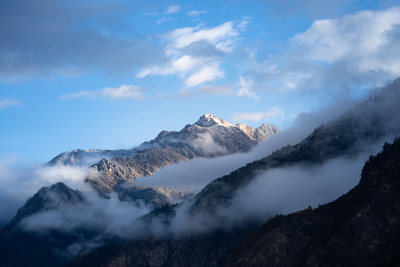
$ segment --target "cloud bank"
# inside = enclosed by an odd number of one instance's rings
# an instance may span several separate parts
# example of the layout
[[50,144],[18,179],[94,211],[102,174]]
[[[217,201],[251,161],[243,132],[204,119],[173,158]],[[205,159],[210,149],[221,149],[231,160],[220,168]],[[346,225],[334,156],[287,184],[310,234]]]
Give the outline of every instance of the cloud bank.
[[100,97],[109,98],[117,100],[130,99],[141,100],[145,99],[142,93],[142,88],[132,85],[122,85],[118,88],[114,88],[106,87],[101,90],[95,91],[81,91],[76,93],[66,94],[61,95],[60,98],[61,99],[69,100],[79,98],[96,98]]
[[18,208],[20,208],[28,198],[32,196],[43,186],[48,186],[61,181],[72,188],[81,190],[85,192],[90,191],[90,189],[84,182],[85,177],[89,176],[90,170],[86,167],[75,167],[62,165],[50,167],[50,166],[35,165],[26,168],[10,167],[0,162],[0,187],[1,203],[7,203],[7,205],[0,205],[0,222],[4,223],[13,217],[16,213]]
[[[18,81],[32,77],[62,75],[67,77],[95,70],[123,73],[130,73],[138,68],[163,59],[163,55],[152,43],[147,41],[136,32],[132,31],[132,27],[124,22],[124,18],[131,16],[139,6],[125,1],[98,1],[83,3],[78,1],[46,0],[40,0],[33,2],[28,2],[21,0],[11,1],[0,1],[0,34],[4,41],[0,45],[0,79],[8,81]],[[129,30],[129,38],[123,33]]]
[[291,39],[288,47],[280,54],[270,57],[263,61],[252,60],[249,64],[248,74],[261,85],[265,88],[282,92],[293,90],[334,89],[334,90],[367,89],[382,86],[386,82],[400,76],[400,47],[399,42],[400,8],[396,7],[378,11],[361,11],[351,15],[347,15],[341,18],[317,20],[306,31],[297,34]]

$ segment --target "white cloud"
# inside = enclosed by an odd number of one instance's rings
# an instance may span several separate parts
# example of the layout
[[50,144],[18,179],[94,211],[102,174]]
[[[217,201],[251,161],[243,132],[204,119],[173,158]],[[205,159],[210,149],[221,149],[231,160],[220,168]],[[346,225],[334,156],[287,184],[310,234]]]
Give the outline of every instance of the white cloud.
[[184,98],[191,97],[208,94],[209,95],[216,95],[214,96],[223,95],[232,95],[233,93],[232,86],[226,84],[224,85],[208,85],[200,87],[199,87],[195,89],[184,88],[178,91],[178,95],[180,99]]
[[232,50],[234,45],[234,41],[235,40],[231,39],[239,35],[238,31],[234,28],[234,24],[231,20],[225,23],[220,25],[213,28],[196,30],[198,28],[190,27],[180,28],[175,30],[168,34],[164,38],[170,41],[170,48],[179,49],[185,48],[195,42],[204,41],[213,44],[218,49],[225,52],[228,52]]
[[163,67],[155,66],[143,70],[136,75],[136,77],[141,78],[143,78],[147,76],[153,74],[162,75],[177,74],[175,73],[183,74],[187,73],[189,71],[193,70],[195,67],[203,64],[204,63],[200,60],[188,55],[184,55],[173,61],[167,66]]
[[178,28],[162,36],[161,40],[165,45],[165,55],[169,58],[169,62],[165,64],[154,65],[140,71],[136,76],[138,78],[143,78],[149,75],[176,75],[184,81],[184,85],[188,87],[193,87],[219,79],[224,78],[225,72],[219,68],[223,60],[232,51],[235,46],[239,32],[236,28],[236,25],[231,21],[227,22],[212,28],[205,28],[202,24],[195,27]]
[[240,83],[240,87],[237,92],[237,96],[246,96],[254,99],[258,101],[260,100],[258,96],[254,91],[255,90],[254,86],[254,82],[253,80],[249,78],[245,78],[241,76],[239,77]]
[[78,189],[86,192],[91,190],[84,181],[91,171],[89,168],[83,167],[61,166],[50,166],[40,165],[42,166],[33,165],[29,167],[23,167],[19,166],[11,167],[0,161],[0,200],[8,205],[0,205],[0,221],[8,220],[15,215],[16,210],[32,195],[43,186],[48,186],[57,182],[62,182],[75,189]]
[[101,95],[101,91],[80,91],[76,93],[66,94],[64,94],[60,96],[60,99],[67,99],[67,100],[79,98],[93,98],[97,97]]
[[138,100],[142,100],[143,98],[142,93],[142,89],[139,87],[131,85],[122,85],[121,87],[117,88],[110,88],[108,87],[103,89],[103,95],[106,96],[110,97],[114,99],[124,99],[129,98]]
[[[316,20],[309,29],[303,33],[296,35],[292,40],[292,44],[301,46],[305,51],[304,56],[313,60],[320,60],[326,62],[333,62],[355,56],[360,59],[366,57],[372,57],[391,41],[387,34],[395,27],[398,27],[400,23],[400,9],[397,8],[384,11],[364,11],[338,19],[324,20]],[[363,68],[376,67],[364,65]]]
[[178,13],[182,8],[181,6],[177,5],[172,5],[170,6],[169,6],[165,13],[167,14],[171,14]]
[[5,99],[1,99],[0,102],[0,107],[1,109],[14,106],[21,106],[22,104],[19,100],[6,98]]
[[206,14],[206,11],[204,10],[192,10],[186,13],[188,14],[188,15],[192,17],[196,17],[202,14]]
[[252,112],[237,113],[233,114],[232,119],[234,121],[259,121],[263,120],[266,121],[270,121],[274,119],[283,119],[285,118],[285,114],[283,110],[276,106],[270,108],[267,112],[258,112],[250,113]]
[[62,99],[67,99],[67,100],[79,98],[92,98],[103,97],[110,98],[118,100],[129,99],[143,100],[144,98],[142,94],[142,88],[132,85],[122,85],[118,88],[113,88],[107,87],[97,91],[81,91],[76,93],[68,94],[64,94],[59,97]]
[[174,61],[173,60],[172,66],[173,70],[174,70],[177,72],[186,72],[192,70],[196,65],[200,63],[199,60],[192,57],[188,55],[184,55],[178,59]]
[[316,20],[309,29],[294,36],[290,41],[290,45],[283,55],[271,57],[264,62],[252,64],[252,71],[257,77],[263,79],[270,89],[287,90],[305,90],[323,88],[343,89],[350,88],[368,88],[381,86],[389,80],[397,78],[400,74],[400,8],[397,7],[379,11],[363,11],[335,19]]
[[203,83],[215,80],[218,78],[223,78],[224,76],[224,71],[219,70],[219,65],[214,63],[203,67],[202,69],[197,72],[193,73],[189,78],[185,80],[185,85],[189,87],[194,87]]
[[211,133],[206,133],[198,135],[198,137],[192,142],[193,147],[204,152],[204,153],[213,154],[218,154],[223,155],[221,154],[225,154],[229,151],[225,148],[227,147],[222,146],[215,142],[215,141]]
[[159,24],[163,23],[167,21],[171,21],[173,19],[170,17],[164,17],[155,21],[157,22],[155,23]]
[[250,23],[251,17],[245,16],[241,22],[236,26],[242,31],[246,30],[248,26]]

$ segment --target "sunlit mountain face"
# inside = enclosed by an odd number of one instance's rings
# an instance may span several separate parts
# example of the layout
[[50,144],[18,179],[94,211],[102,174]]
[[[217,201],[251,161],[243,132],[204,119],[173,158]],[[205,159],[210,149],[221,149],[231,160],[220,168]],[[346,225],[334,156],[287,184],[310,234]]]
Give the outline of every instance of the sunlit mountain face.
[[400,5],[397,1],[221,1],[214,3],[147,1],[98,1],[91,3],[41,0],[33,2],[4,0],[0,4],[0,148],[0,266],[298,266],[311,265],[398,266],[400,206],[398,179],[399,174],[400,102],[400,49],[399,45]]

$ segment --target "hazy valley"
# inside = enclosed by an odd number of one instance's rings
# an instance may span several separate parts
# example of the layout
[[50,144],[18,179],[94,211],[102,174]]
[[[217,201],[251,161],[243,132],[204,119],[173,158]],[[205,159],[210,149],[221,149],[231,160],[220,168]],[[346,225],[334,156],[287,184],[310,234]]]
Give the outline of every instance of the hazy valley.
[[400,113],[400,0],[325,0],[206,1],[116,0],[111,1],[1,0],[0,8],[0,267],[92,267],[313,266],[400,266]]
[[[353,223],[349,224],[352,216],[359,221],[356,225],[386,225],[393,233],[381,236],[376,246],[380,247],[392,240],[391,249],[375,255],[376,263],[381,260],[392,262],[399,247],[396,240],[398,221],[396,215],[398,207],[396,176],[398,172],[398,141],[393,145],[385,145],[385,150],[374,159],[369,156],[381,150],[383,143],[392,141],[400,132],[398,102],[400,91],[400,80],[396,80],[369,99],[352,107],[338,117],[319,126],[298,143],[271,150],[268,143],[290,143],[293,137],[290,131],[280,133],[276,127],[265,124],[256,129],[240,124],[234,125],[210,115],[204,115],[195,124],[187,126],[179,132],[162,132],[153,140],[131,150],[76,150],[60,154],[48,163],[51,169],[63,166],[88,168],[87,176],[81,181],[89,188],[82,192],[59,183],[41,189],[20,208],[17,214],[1,231],[1,261],[4,266],[44,265],[105,266],[198,266],[248,264],[295,265],[312,264],[355,264],[358,260],[340,249],[353,239],[339,227],[349,227],[358,233]],[[231,162],[238,156],[250,160],[264,150],[264,156],[210,182],[199,192],[180,187],[142,185],[140,180],[152,179],[151,175],[169,165],[195,169],[197,158],[210,158],[204,164]],[[326,232],[325,240],[337,238],[344,244],[316,251],[310,248],[321,241],[315,235]],[[367,246],[374,236],[371,231],[355,249],[357,254],[369,254]],[[387,209],[393,210],[393,217],[378,222],[370,218],[380,218],[378,214],[367,216],[363,212],[388,213]],[[326,256],[330,248],[344,257],[340,262]],[[390,191],[382,193],[375,184],[381,184]],[[268,252],[277,245],[281,252]],[[87,164],[100,156],[108,158]],[[359,182],[361,169],[367,159]],[[334,200],[351,189],[350,193]],[[335,226],[340,217],[343,222]],[[318,205],[335,201],[322,207]]]

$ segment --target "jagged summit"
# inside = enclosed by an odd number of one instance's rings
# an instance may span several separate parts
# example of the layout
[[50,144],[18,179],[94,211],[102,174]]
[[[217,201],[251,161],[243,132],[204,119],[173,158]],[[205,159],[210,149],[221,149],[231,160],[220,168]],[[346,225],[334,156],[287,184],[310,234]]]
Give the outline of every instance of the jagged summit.
[[264,140],[275,133],[279,132],[279,129],[275,126],[265,123],[258,128],[254,128],[243,123],[232,124],[211,114],[205,114],[201,116],[197,122],[190,127],[195,127],[212,128],[213,126],[217,126],[228,128],[234,128],[238,129],[249,137],[251,140],[260,141]]
[[213,115],[207,114],[203,114],[196,123],[187,125],[180,131],[161,131],[155,139],[143,143],[139,146],[128,150],[76,150],[69,152],[62,153],[49,162],[50,165],[62,164],[71,165],[83,165],[90,166],[100,175],[92,175],[86,180],[90,185],[103,194],[107,194],[115,190],[119,184],[128,181],[141,177],[149,176],[168,165],[200,157],[205,158],[209,158],[227,155],[240,152],[247,152],[258,143],[268,138],[279,131],[277,127],[268,124],[264,124],[257,128],[250,127],[242,123],[232,124]]
[[199,120],[194,124],[201,127],[210,127],[214,125],[220,125],[226,127],[233,127],[234,125],[228,122],[213,115],[209,114],[205,114],[199,118]]
[[267,124],[262,125],[258,128],[254,128],[241,123],[235,125],[209,114],[204,114],[196,123],[187,125],[180,131],[162,131],[155,139],[144,143],[138,147],[131,150],[131,154],[123,157],[117,156],[100,161],[92,166],[101,175],[87,178],[87,182],[100,192],[106,194],[114,191],[118,184],[140,177],[150,176],[155,172],[168,165],[200,157],[209,158],[231,154],[239,152],[247,152],[259,142],[263,141],[279,131],[277,127]]
[[[131,149],[107,150],[101,149],[77,149],[61,153],[50,161],[48,165],[60,165],[58,164],[91,166],[99,162],[103,159],[111,160],[117,157],[132,158],[136,155],[152,149],[165,149],[167,146],[176,148],[179,147],[193,146],[197,149],[206,146],[208,150],[199,149],[203,151],[198,155],[191,155],[190,158],[198,156],[207,157],[220,155],[224,149],[217,149],[226,147],[230,153],[242,152],[247,151],[258,142],[263,141],[280,130],[276,127],[269,124],[264,124],[257,128],[253,128],[242,123],[233,124],[210,114],[203,114],[195,124],[188,124],[180,131],[161,131],[155,139],[143,143],[139,146]],[[204,136],[208,134],[218,145],[216,150],[212,148],[211,151],[219,153],[207,153],[213,145],[213,141],[209,138]],[[192,153],[184,152],[185,156]]]

